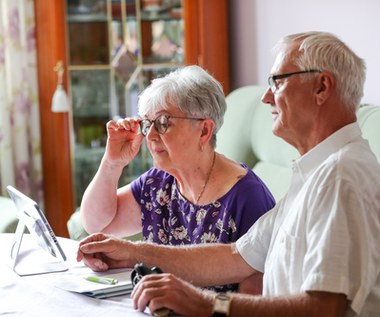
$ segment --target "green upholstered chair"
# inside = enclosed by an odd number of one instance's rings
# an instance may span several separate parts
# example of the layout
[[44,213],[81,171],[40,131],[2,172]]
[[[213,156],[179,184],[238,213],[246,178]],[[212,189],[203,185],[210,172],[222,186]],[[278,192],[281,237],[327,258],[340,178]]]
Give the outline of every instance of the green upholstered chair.
[[[88,234],[84,229],[81,223],[80,218],[80,208],[78,208],[73,214],[70,218],[67,223],[67,226],[70,238],[76,240],[80,240],[86,237]],[[138,234],[127,237],[125,238],[132,241],[136,241],[141,240],[142,236],[140,232]]]
[[[291,173],[291,162],[299,156],[297,150],[278,137],[273,135],[271,129],[273,121],[269,106],[260,102],[266,88],[261,86],[245,86],[230,93],[227,97],[227,108],[224,123],[217,137],[217,151],[234,160],[245,163],[250,168],[265,182],[277,201],[286,193],[290,183]],[[358,111],[358,120],[363,132],[363,136],[368,139],[371,147],[380,162],[380,106],[370,105],[363,105]],[[86,235],[79,221],[79,213],[75,212],[68,223],[70,236],[76,240]]]
[[[255,86],[245,86],[230,93],[227,97],[227,111],[225,117],[224,123],[217,136],[217,151],[236,161],[243,162],[255,172],[266,184],[273,194],[277,201],[284,196],[290,184],[292,160],[299,157],[299,153],[295,149],[280,138],[273,135],[271,131],[273,120],[269,105],[263,104],[261,98],[267,87]],[[380,106],[370,105],[362,105],[358,111],[358,121],[362,129],[364,138],[368,139],[371,147],[380,163]]]

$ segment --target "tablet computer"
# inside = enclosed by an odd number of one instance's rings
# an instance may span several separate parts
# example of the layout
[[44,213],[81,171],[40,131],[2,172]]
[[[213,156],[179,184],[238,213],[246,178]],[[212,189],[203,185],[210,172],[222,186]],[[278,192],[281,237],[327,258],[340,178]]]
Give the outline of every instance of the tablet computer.
[[[11,186],[7,186],[7,190],[16,207],[19,220],[14,239],[10,252],[10,262],[13,269],[20,275],[28,275],[62,271],[68,270],[62,262],[66,260],[66,256],[46,217],[36,202],[13,187]],[[46,262],[41,265],[18,265],[21,259],[20,254],[20,247],[25,229],[26,227],[30,234],[34,237],[37,244],[51,256],[51,261]],[[27,262],[27,257],[22,260]]]

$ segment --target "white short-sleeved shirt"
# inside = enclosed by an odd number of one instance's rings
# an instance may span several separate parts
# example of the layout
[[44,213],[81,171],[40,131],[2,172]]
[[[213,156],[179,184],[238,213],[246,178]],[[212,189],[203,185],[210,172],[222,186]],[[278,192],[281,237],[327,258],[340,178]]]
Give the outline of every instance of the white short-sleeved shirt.
[[296,294],[306,291],[322,291],[345,294],[350,301],[350,305],[345,316],[380,316],[380,167],[366,140],[361,137],[361,130],[356,122],[342,128],[293,163],[293,175],[288,193],[273,209],[259,219],[247,233],[236,242],[237,248],[242,257],[255,269],[264,273],[263,296],[276,296]]

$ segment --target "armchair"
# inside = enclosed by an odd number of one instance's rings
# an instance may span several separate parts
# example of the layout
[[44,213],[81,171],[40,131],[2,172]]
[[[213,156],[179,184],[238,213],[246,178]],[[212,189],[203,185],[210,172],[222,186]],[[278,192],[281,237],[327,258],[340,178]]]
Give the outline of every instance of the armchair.
[[[262,103],[261,98],[267,88],[259,86],[246,86],[235,90],[227,96],[227,108],[224,123],[217,136],[217,151],[236,161],[243,162],[249,167],[261,178],[271,191],[277,201],[284,196],[290,184],[292,160],[296,159],[299,155],[298,151],[280,138],[273,135],[271,129],[273,121],[269,106]],[[380,106],[372,105],[362,105],[357,112],[358,122],[362,129],[363,137],[367,139],[379,162],[380,162]]]

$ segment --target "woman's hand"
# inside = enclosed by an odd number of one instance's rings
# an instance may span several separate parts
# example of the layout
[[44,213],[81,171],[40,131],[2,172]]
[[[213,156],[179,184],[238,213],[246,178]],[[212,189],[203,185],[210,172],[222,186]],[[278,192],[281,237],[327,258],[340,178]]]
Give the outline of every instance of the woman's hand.
[[159,309],[166,308],[183,316],[210,316],[212,311],[213,295],[210,291],[203,291],[175,276],[172,274],[164,273],[162,274],[152,274],[144,276],[142,280],[136,285],[131,295],[133,299],[135,309],[142,311],[148,306],[152,313]]
[[130,163],[137,154],[141,146],[144,136],[138,133],[139,129],[139,125],[140,119],[132,118],[128,118],[124,119],[121,119],[116,122],[112,120],[108,122],[106,126],[108,135],[105,155],[105,159],[110,163],[115,164],[120,164],[124,166]]
[[101,233],[97,233],[87,237],[80,242],[77,254],[77,261],[82,261],[95,272],[105,271],[112,268],[116,268],[133,267],[136,262],[133,257],[135,247],[132,242]]

